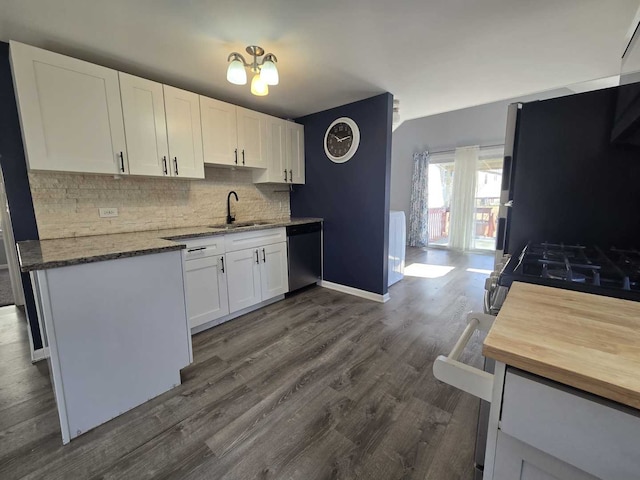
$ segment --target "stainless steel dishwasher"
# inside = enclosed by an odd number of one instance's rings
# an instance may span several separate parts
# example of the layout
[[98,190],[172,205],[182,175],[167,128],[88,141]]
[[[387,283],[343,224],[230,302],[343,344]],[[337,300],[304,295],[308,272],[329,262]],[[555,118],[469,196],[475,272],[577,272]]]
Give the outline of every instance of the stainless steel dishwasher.
[[314,223],[288,226],[286,229],[287,233],[288,253],[289,279],[289,290],[290,292],[315,283],[321,280],[322,276],[322,226],[320,222]]

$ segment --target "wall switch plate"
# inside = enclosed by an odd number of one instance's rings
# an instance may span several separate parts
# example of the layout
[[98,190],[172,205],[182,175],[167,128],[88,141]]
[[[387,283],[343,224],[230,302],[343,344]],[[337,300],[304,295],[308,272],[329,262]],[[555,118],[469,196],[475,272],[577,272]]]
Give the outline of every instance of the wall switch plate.
[[118,209],[114,207],[111,207],[107,208],[99,208],[99,216],[102,218],[114,217],[118,217]]

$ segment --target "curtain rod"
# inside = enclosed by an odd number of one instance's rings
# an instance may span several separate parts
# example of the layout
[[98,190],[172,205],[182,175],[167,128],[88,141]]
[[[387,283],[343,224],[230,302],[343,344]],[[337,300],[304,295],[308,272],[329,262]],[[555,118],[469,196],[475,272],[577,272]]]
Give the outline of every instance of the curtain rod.
[[[451,149],[435,151],[431,151],[427,149],[427,151],[429,155],[445,153],[455,153],[456,148],[463,148],[465,147],[458,147]],[[483,145],[478,148],[483,149],[500,147],[504,147],[504,146],[503,142],[502,144],[484,145]]]

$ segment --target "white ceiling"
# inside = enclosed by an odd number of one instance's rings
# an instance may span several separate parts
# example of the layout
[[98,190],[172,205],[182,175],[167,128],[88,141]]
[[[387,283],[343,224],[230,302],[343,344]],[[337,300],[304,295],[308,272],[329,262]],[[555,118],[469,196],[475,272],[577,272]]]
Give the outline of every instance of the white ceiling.
[[[263,1],[231,0],[0,0],[0,40],[12,39],[56,51],[281,116],[297,117],[389,91],[400,99],[403,120],[514,97],[617,74],[627,32],[638,7],[638,0],[341,0],[267,0]],[[226,82],[227,55],[232,51],[243,51],[247,44],[258,44],[278,57],[281,82],[265,98],[252,97],[247,86],[235,86]]]

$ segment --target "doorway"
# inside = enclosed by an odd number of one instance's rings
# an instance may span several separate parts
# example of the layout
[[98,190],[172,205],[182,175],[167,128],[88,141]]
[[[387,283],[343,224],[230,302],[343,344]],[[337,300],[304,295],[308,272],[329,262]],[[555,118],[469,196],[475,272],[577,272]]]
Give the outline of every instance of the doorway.
[[[496,246],[498,213],[500,200],[503,158],[503,146],[479,149],[475,168],[461,170],[456,165],[456,151],[452,150],[434,154],[429,158],[428,185],[428,222],[429,246],[450,248],[452,223],[452,204],[456,202],[473,202],[469,209],[462,209],[463,220],[457,224],[468,225],[467,232],[470,228],[469,241],[464,249],[474,251],[494,251]],[[471,175],[476,177],[465,182],[455,182],[457,169],[459,175]],[[467,191],[456,191],[455,184],[464,186],[473,190],[472,195]]]

